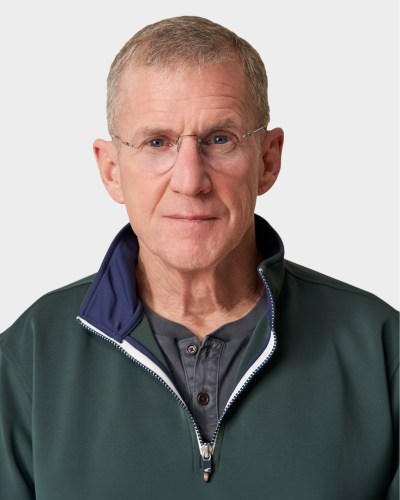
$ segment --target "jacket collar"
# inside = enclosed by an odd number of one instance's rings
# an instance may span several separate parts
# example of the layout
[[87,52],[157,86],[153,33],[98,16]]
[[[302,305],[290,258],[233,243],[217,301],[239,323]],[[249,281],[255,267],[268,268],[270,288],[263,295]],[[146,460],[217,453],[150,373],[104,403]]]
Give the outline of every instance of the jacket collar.
[[[136,287],[135,270],[139,247],[137,238],[128,223],[116,236],[107,252],[99,270],[81,305],[78,316],[119,343],[137,326],[141,319],[143,311]],[[283,243],[275,230],[263,219],[255,214],[256,239],[258,247],[264,258],[259,268],[269,284],[275,302],[279,296],[284,274],[284,252]]]
[[275,302],[278,300],[280,293],[284,277],[285,266],[284,265],[284,245],[279,235],[266,220],[255,214],[255,222],[256,240],[257,246],[264,259],[259,266],[269,285]]

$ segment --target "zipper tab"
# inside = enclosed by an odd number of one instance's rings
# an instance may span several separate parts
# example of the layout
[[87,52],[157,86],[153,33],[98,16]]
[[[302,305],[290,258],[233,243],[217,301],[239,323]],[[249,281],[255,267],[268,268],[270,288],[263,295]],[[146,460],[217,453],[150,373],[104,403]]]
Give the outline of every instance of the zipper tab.
[[213,448],[211,444],[209,443],[204,443],[201,447],[202,465],[204,482],[209,482],[212,470],[212,458]]

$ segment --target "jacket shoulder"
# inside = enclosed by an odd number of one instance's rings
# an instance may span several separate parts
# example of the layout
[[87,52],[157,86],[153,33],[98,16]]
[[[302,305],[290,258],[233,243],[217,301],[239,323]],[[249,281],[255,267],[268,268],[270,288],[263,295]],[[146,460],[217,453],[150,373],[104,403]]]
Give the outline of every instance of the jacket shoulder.
[[346,300],[352,298],[356,301],[365,302],[370,302],[372,307],[375,303],[376,308],[384,310],[390,315],[397,317],[399,313],[393,307],[372,293],[347,283],[287,260],[285,260],[285,271],[295,279],[315,287],[315,291],[317,292],[323,287],[327,289],[338,298],[341,296]]
[[289,261],[285,261],[285,274],[286,292],[290,294],[302,311],[303,315],[310,318],[327,329],[327,324],[331,327],[336,339],[341,336],[354,339],[358,338],[357,342],[374,346],[375,352],[379,352],[382,347],[385,354],[388,379],[392,379],[398,365],[399,333],[399,314],[394,308],[378,297],[371,293],[341,281]]
[[25,330],[30,326],[30,330],[34,328],[35,324],[43,319],[50,324],[53,317],[61,317],[71,313],[76,313],[86,293],[95,277],[94,274],[51,291],[45,294],[37,300],[6,330],[0,336],[0,346],[7,344],[9,337],[13,337],[18,331]]
[[76,318],[79,307],[94,277],[93,275],[47,293],[31,305],[5,332],[0,335],[0,371],[3,377],[6,371],[12,377],[16,377],[25,389],[26,393],[30,394],[33,382],[34,364],[44,366],[50,359],[62,359],[66,351],[71,348],[71,339],[80,337],[74,334],[79,330]]
[[51,291],[47,293],[40,298],[38,300],[35,304],[45,298],[59,293],[68,292],[74,292],[79,293],[82,291],[82,287],[86,287],[87,290],[95,278],[96,274],[97,273],[90,275],[73,282]]

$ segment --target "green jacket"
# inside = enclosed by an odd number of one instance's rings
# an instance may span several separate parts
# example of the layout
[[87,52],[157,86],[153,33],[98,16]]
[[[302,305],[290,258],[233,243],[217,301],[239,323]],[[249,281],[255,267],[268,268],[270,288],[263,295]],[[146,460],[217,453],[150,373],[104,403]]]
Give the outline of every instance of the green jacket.
[[256,217],[257,244],[265,258],[258,272],[266,287],[266,318],[253,333],[237,375],[236,386],[211,443],[203,443],[196,424],[172,382],[168,366],[143,313],[132,276],[137,254],[137,240],[128,225],[113,242],[95,279],[90,277],[50,293],[35,303],[0,338],[0,500],[70,500],[195,499],[342,500],[394,500],[399,497],[396,475],[397,453],[398,392],[397,388],[398,348],[397,313],[383,301],[366,292],[284,260],[281,239],[265,221]]

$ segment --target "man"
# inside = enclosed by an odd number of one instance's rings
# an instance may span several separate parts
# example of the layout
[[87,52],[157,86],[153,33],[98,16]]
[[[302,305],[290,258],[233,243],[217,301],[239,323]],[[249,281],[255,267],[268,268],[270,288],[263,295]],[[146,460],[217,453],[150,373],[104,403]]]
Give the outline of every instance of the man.
[[283,135],[282,129],[268,130],[267,79],[263,63],[252,46],[226,29],[203,18],[184,17],[165,20],[145,28],[129,40],[113,62],[108,79],[108,121],[111,141],[95,140],[94,150],[104,185],[114,200],[125,204],[130,222],[115,238],[97,274],[42,297],[1,338],[1,468],[0,497],[7,499],[200,499],[338,499],[365,500],[398,498],[396,474],[397,372],[397,312],[372,295],[284,260],[282,240],[266,221],[254,215],[256,197],[269,191],[279,174]]

